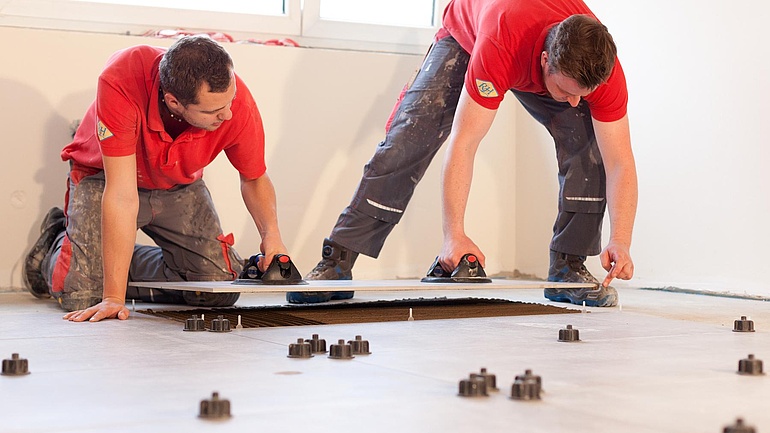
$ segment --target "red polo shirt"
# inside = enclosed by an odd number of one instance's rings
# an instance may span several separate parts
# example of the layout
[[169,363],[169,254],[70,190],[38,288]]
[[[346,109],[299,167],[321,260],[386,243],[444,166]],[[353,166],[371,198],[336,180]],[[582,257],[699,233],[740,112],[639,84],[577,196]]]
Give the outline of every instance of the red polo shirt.
[[72,142],[63,149],[61,156],[64,161],[72,161],[73,176],[80,178],[103,170],[102,155],[114,157],[136,155],[138,188],[147,189],[168,189],[177,185],[192,183],[202,177],[204,168],[215,159],[223,150],[233,166],[248,179],[256,179],[266,172],[264,157],[264,132],[261,117],[253,98],[244,82],[236,75],[237,94],[231,106],[232,117],[213,132],[191,126],[174,140],[164,130],[159,110],[159,63],[166,49],[147,46],[136,46],[119,51],[111,57],[99,78],[96,99],[86,113]]
[[[451,35],[471,56],[465,79],[465,87],[475,102],[489,109],[497,109],[506,91],[510,89],[539,94],[546,94],[540,57],[548,30],[571,15],[583,14],[595,17],[586,4],[579,0],[452,0],[444,11],[443,26],[436,38]],[[628,97],[625,79],[620,63],[616,61],[615,66],[608,80],[585,98],[595,119],[606,122],[618,120],[626,114]]]

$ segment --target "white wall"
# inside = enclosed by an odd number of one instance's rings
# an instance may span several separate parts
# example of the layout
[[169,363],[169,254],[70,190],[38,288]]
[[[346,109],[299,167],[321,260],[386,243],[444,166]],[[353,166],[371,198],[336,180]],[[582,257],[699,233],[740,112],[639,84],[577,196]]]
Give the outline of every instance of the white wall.
[[[757,0],[707,5],[693,0],[637,2],[589,0],[589,5],[613,32],[629,83],[632,136],[639,171],[640,199],[632,253],[637,267],[632,286],[667,286],[770,295],[770,288],[763,273],[767,266],[770,229],[764,222],[770,210],[761,171],[769,160],[768,140],[761,130],[770,97],[770,62],[763,32],[770,6]],[[269,172],[277,187],[282,231],[300,271],[308,271],[319,258],[321,243],[352,194],[365,164],[382,135],[382,127],[400,88],[421,59],[417,56],[229,45],[239,73],[245,78],[260,105],[267,129]],[[68,137],[68,123],[79,116],[94,94],[94,80],[107,56],[116,49],[138,43],[168,43],[163,41],[126,37],[0,28],[3,66],[0,72],[0,126],[5,138],[0,203],[0,220],[7,226],[6,247],[0,251],[0,287],[19,287],[21,259],[35,238],[41,217],[50,206],[60,204],[66,169],[56,156]],[[489,137],[479,151],[468,219],[469,232],[487,253],[489,273],[518,271],[545,277],[551,225],[556,211],[556,172],[553,145],[547,134],[509,96]],[[415,277],[423,274],[440,247],[438,158],[422,182],[406,215],[389,240],[379,260],[362,258],[354,271],[357,278]],[[238,195],[236,173],[220,159],[205,173],[226,229],[236,233],[237,247],[245,256],[257,250],[258,240]],[[595,259],[588,263],[596,274],[602,273]]]
[[[640,184],[640,200],[632,250],[636,266],[635,286],[674,286],[703,290],[770,295],[770,283],[764,273],[770,261],[770,228],[766,222],[770,207],[764,170],[770,159],[770,141],[764,129],[770,110],[770,61],[766,33],[770,4],[756,0],[705,3],[693,0],[633,2],[610,0],[587,0],[590,7],[608,27],[616,41],[630,90],[629,113]],[[551,144],[538,125],[522,113],[517,119],[517,198],[517,267],[525,272],[542,273],[543,243],[550,238],[546,232],[555,213],[555,198],[543,203],[541,194],[524,193],[524,181],[533,182],[536,175],[543,179],[545,192],[556,191],[555,160]],[[528,259],[527,252],[542,256]],[[601,269],[595,260],[590,269]]]

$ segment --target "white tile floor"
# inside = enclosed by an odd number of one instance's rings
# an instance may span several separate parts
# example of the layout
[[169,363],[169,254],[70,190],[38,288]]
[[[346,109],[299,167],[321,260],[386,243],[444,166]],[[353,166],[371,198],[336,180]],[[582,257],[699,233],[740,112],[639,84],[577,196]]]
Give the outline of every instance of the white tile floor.
[[[770,364],[770,305],[766,302],[628,289],[620,289],[622,308],[594,309],[571,315],[420,321],[417,309],[411,321],[381,323],[303,327],[246,329],[224,334],[183,332],[180,323],[135,312],[127,322],[72,323],[61,320],[62,313],[52,301],[39,301],[24,293],[0,293],[0,358],[8,359],[13,352],[28,360],[31,374],[18,377],[0,376],[0,432],[301,432],[470,432],[474,431],[660,433],[720,432],[740,416],[760,433],[770,432],[770,376],[737,375],[738,361],[752,354]],[[333,360],[319,354],[310,359],[288,359],[288,344],[316,333],[331,343],[359,335],[370,342],[372,354],[349,360]],[[483,367],[496,376],[500,391],[487,397],[465,398],[457,396],[459,381]],[[545,392],[540,402],[525,402],[508,399],[514,377],[527,369],[541,376]],[[198,419],[200,401],[211,397],[213,390],[231,402],[232,418],[220,421]],[[434,292],[421,293],[359,292],[357,300],[392,299],[444,296],[468,297],[468,293]],[[544,303],[542,289],[479,292],[474,295]],[[281,295],[246,294],[238,305],[282,304]],[[558,331],[569,323],[579,330],[582,343],[557,342]],[[756,333],[732,333],[733,321],[744,314],[754,320]],[[136,309],[165,307],[137,303]]]

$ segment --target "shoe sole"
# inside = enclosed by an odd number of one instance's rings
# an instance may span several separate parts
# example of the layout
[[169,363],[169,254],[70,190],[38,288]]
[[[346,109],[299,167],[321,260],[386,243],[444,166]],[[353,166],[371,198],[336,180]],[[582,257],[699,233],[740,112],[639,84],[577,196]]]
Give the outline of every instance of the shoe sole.
[[[59,208],[51,208],[41,223],[40,230],[40,236],[27,255],[22,266],[22,273],[25,284],[29,292],[38,299],[46,299],[51,297],[48,287],[41,272],[42,261],[48,249],[50,249],[59,234],[65,227],[63,211]],[[58,227],[61,220],[61,230],[54,233],[49,231],[54,227]]]
[[583,305],[593,307],[613,307],[617,305],[617,297],[616,293],[611,293],[606,296],[599,299],[574,299],[569,294],[562,291],[548,295],[547,288],[544,292],[544,297],[552,301],[570,303],[576,305]]
[[[52,297],[47,288],[47,285],[39,271],[35,272],[29,269],[28,260],[25,260],[22,269],[22,274],[24,278],[25,285],[29,292],[34,296],[39,299],[47,299]],[[47,289],[43,292],[42,290],[38,290],[37,287],[43,287],[44,284]],[[29,274],[33,272],[37,275],[33,276]],[[31,280],[39,278],[39,280],[34,282]],[[39,270],[39,264],[38,267]]]
[[548,299],[555,302],[559,302],[570,303],[576,305],[583,305],[584,302],[586,306],[593,307],[612,307],[616,305],[613,303],[610,296],[605,297],[598,300],[593,300],[585,299],[575,303],[572,299],[565,295],[565,296],[556,295],[551,297],[547,296],[545,297]]
[[339,291],[335,292],[286,292],[286,298],[287,302],[295,304],[311,304],[328,302],[332,300],[339,300],[350,299],[354,297],[354,291]]
[[191,306],[206,307],[229,307],[235,304],[240,297],[240,293],[211,293],[191,292],[185,291],[182,295],[186,304]]

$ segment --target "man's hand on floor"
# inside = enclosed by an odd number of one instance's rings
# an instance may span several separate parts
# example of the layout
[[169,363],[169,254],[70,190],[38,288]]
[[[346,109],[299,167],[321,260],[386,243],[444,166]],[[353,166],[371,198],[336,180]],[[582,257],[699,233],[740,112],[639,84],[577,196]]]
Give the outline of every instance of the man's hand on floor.
[[64,315],[63,319],[76,322],[81,322],[85,321],[96,322],[106,319],[111,319],[116,318],[122,320],[128,319],[130,313],[124,304],[124,301],[107,298],[98,304],[84,310],[73,311]]

